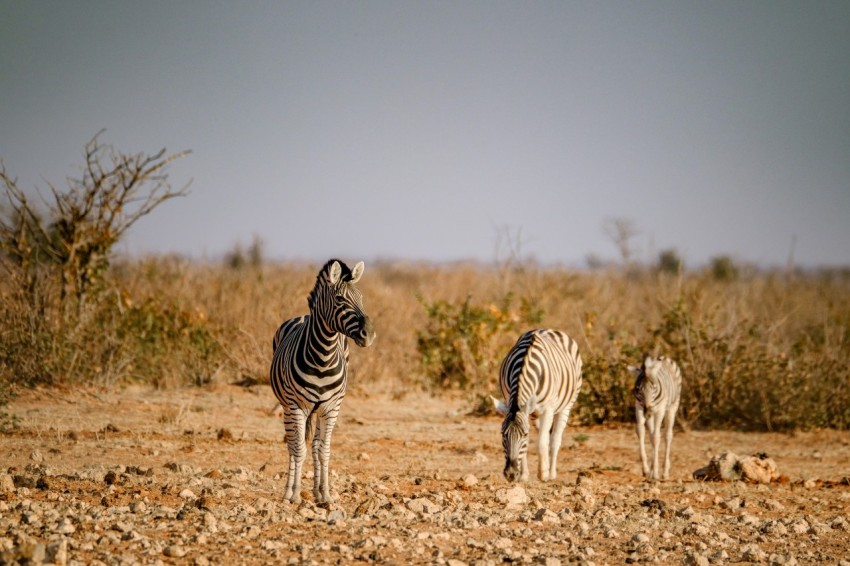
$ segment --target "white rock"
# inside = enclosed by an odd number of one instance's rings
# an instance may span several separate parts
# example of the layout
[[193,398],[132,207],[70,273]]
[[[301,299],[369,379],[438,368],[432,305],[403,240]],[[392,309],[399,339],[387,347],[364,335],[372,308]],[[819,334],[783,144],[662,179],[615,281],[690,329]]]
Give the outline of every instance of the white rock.
[[186,556],[186,549],[179,545],[169,545],[164,548],[163,553],[166,556],[176,558],[180,558]]
[[522,506],[529,502],[529,497],[524,487],[517,485],[513,487],[500,489],[496,493],[496,500],[508,507],[517,507]]
[[421,498],[413,499],[406,503],[406,507],[413,512],[427,514],[434,514],[441,511],[442,507],[428,499],[429,498]]

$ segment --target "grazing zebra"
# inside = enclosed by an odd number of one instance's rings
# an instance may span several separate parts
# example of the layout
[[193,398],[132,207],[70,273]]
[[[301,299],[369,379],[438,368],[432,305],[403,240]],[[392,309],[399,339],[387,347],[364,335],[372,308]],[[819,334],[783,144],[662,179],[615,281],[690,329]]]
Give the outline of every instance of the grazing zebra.
[[[636,382],[634,387],[637,435],[639,440],[641,461],[644,476],[651,480],[662,479],[658,459],[661,440],[662,423],[666,423],[666,443],[663,479],[668,480],[671,462],[670,457],[673,434],[673,428],[680,400],[682,378],[680,369],[675,362],[663,356],[656,359],[647,356],[640,368],[629,366],[629,370],[636,376]],[[645,430],[648,425],[652,447],[652,462],[650,468],[645,448]]]
[[288,320],[279,327],[273,339],[273,356],[270,372],[271,386],[284,411],[285,438],[289,454],[289,462],[285,498],[295,504],[301,503],[300,485],[307,440],[312,434],[312,458],[314,466],[314,496],[317,504],[331,505],[332,501],[328,477],[331,437],[346,389],[349,350],[346,337],[350,337],[360,347],[370,346],[376,336],[373,326],[363,309],[361,292],[355,285],[364,272],[364,262],[358,262],[352,270],[339,260],[329,260],[320,271],[308,299],[310,314]]
[[531,415],[537,416],[539,465],[538,477],[542,482],[556,478],[557,458],[569,414],[577,398],[582,384],[581,369],[582,363],[576,343],[564,333],[556,330],[541,329],[527,332],[521,336],[502,362],[500,370],[500,387],[506,404],[492,397],[497,412],[506,415],[501,428],[505,459],[504,477],[510,482],[527,481],[528,475],[527,452]]

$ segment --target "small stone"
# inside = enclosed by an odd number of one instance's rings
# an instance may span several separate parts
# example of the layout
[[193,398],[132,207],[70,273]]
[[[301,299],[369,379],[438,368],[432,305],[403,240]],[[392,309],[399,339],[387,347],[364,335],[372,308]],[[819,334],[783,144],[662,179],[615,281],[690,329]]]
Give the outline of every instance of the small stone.
[[479,451],[476,451],[472,459],[472,463],[477,465],[486,464],[490,459],[483,453]]
[[513,487],[500,489],[496,493],[496,500],[508,507],[508,508],[521,506],[526,504],[529,500],[526,490],[522,486],[518,485]]
[[738,461],[738,467],[741,473],[741,478],[746,481],[762,484],[767,484],[779,478],[776,462],[772,459],[763,454],[754,456],[750,456],[742,458]]
[[781,537],[787,534],[788,531],[785,525],[781,522],[777,520],[767,521],[761,525],[760,530],[762,533]]
[[31,541],[27,541],[20,544],[16,549],[17,558],[20,563],[39,564],[44,563],[46,556],[46,548],[44,544]]
[[163,553],[166,556],[176,558],[180,558],[186,556],[186,549],[179,545],[169,545],[164,548]]
[[406,507],[411,511],[416,513],[431,514],[438,513],[442,508],[437,504],[431,501],[427,498],[417,498],[407,502]]
[[766,557],[766,553],[760,549],[760,547],[756,544],[752,543],[744,545],[741,549],[742,553],[741,557],[743,561],[754,562],[759,562],[763,561]]
[[615,491],[611,491],[604,497],[603,503],[606,507],[610,507],[617,508],[623,506],[625,501],[623,495]]
[[55,531],[61,534],[71,534],[75,532],[76,528],[69,518],[65,517],[66,518],[61,519],[57,525]]
[[467,487],[475,486],[478,482],[478,478],[473,474],[468,474],[462,478],[462,484]]
[[0,474],[0,493],[9,493],[15,491],[15,483],[12,475],[5,473]]
[[67,564],[68,556],[68,543],[67,539],[64,538],[52,541],[46,545],[46,561],[58,566],[64,566]]
[[187,488],[186,488],[179,492],[179,497],[183,499],[193,499],[196,497],[193,491]]
[[556,513],[546,508],[538,509],[534,516],[534,520],[546,523],[555,524],[560,523],[560,519]]

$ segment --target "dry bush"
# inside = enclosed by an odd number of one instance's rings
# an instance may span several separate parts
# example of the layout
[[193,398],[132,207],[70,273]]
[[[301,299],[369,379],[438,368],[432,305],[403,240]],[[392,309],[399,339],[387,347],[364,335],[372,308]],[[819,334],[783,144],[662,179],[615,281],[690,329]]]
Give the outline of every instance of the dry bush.
[[[525,264],[506,269],[470,264],[439,265],[410,262],[370,262],[360,284],[367,313],[373,318],[378,337],[372,348],[352,348],[350,385],[353,395],[462,394],[474,405],[483,395],[498,395],[498,365],[520,333],[534,326],[560,328],[578,341],[584,362],[584,388],[574,411],[575,423],[632,422],[633,416],[632,379],[625,366],[641,362],[643,354],[666,355],[679,361],[684,377],[681,421],[687,426],[764,430],[787,430],[821,427],[850,428],[850,276],[844,272],[782,274],[749,272],[733,280],[719,279],[710,271],[672,274],[663,271],[583,272]],[[83,318],[87,323],[65,329],[54,315],[51,300],[19,302],[11,284],[3,284],[3,316],[15,322],[3,334],[7,379],[10,358],[27,368],[31,382],[85,382],[107,384],[133,379],[165,386],[212,381],[262,383],[268,380],[272,335],[283,320],[307,313],[307,297],[321,264],[299,263],[244,265],[241,269],[168,257],[114,262],[107,275],[111,292]],[[445,368],[422,354],[427,351],[447,354]],[[60,344],[48,337],[65,334]]]

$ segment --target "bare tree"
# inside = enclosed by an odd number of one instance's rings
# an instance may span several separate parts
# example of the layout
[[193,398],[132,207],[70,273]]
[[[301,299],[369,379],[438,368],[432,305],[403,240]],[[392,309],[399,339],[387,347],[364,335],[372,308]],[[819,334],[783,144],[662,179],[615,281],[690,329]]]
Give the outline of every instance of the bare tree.
[[188,195],[188,184],[176,190],[168,183],[167,167],[175,160],[187,155],[189,150],[167,155],[165,147],[155,154],[124,154],[100,142],[101,130],[86,144],[85,161],[80,179],[69,178],[67,191],[63,192],[50,183],[52,201],[42,198],[46,210],[46,220],[18,186],[16,180],[8,175],[4,164],[0,161],[0,177],[10,209],[0,216],[0,246],[8,259],[7,266],[20,271],[29,285],[35,281],[35,269],[45,264],[58,266],[62,282],[62,299],[75,298],[80,304],[92,286],[99,282],[108,266],[112,248],[134,223],[168,199]]
[[604,223],[603,228],[607,236],[611,239],[618,249],[622,260],[625,267],[630,267],[634,251],[630,242],[639,232],[633,220],[626,218],[609,218]]

